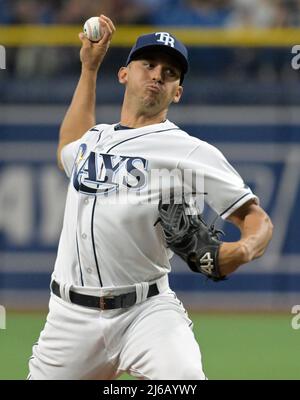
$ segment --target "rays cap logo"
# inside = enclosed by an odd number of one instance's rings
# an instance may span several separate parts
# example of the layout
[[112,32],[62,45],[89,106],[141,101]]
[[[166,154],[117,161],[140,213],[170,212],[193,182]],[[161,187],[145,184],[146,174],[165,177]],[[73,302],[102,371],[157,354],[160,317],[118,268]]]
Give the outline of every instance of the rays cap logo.
[[184,76],[187,72],[189,67],[188,55],[188,51],[184,44],[177,40],[174,36],[167,32],[155,32],[149,34],[143,35],[138,37],[136,42],[132,48],[129,54],[126,62],[126,66],[132,61],[137,59],[143,54],[149,51],[162,50],[163,52],[168,54],[176,60],[182,71],[181,76],[180,83],[183,83]]
[[6,69],[6,51],[4,46],[0,45],[0,69]]

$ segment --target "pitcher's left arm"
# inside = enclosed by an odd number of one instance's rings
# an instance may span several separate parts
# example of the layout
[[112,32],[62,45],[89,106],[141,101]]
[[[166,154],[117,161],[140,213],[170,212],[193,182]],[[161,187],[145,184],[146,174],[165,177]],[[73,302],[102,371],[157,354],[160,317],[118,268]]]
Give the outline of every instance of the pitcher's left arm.
[[256,203],[255,198],[246,203],[230,215],[227,219],[229,221],[239,228],[241,235],[240,239],[235,242],[223,242],[220,247],[219,256],[219,267],[222,275],[227,275],[233,272],[241,265],[249,262],[263,255],[272,237],[273,225],[270,218],[264,210]]

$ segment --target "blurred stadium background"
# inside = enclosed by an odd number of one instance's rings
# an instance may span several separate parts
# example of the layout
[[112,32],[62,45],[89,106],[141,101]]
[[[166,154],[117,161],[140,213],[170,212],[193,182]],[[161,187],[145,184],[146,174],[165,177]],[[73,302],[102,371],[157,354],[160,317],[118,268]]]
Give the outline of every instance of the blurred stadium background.
[[[191,313],[210,379],[300,379],[299,344],[300,332],[291,328],[292,306],[300,303],[299,205],[300,201],[300,71],[292,68],[292,47],[300,43],[300,0],[91,0],[87,2],[80,0],[0,0],[0,44],[6,48],[6,69],[0,70],[0,302],[6,309],[7,330],[0,329],[0,379],[23,379],[26,375],[27,358],[45,320],[49,291],[50,274],[53,268],[62,221],[67,180],[54,164],[59,125],[67,108],[80,73],[78,32],[86,18],[103,13],[111,17],[119,28],[99,74],[97,94],[97,122],[118,122],[123,90],[117,83],[116,75],[137,35],[151,31],[170,31],[187,44],[190,52],[191,70],[184,84],[184,96],[180,105],[173,106],[169,118],[192,134],[219,147],[261,199],[262,205],[271,215],[275,228],[273,239],[264,257],[242,268],[226,281],[216,284],[208,282],[192,273],[177,259],[173,259],[173,272],[170,278],[171,285]],[[226,230],[226,240],[234,240],[238,233],[228,224],[218,220],[217,226]],[[214,216],[211,210],[206,210],[206,218],[212,221]]]

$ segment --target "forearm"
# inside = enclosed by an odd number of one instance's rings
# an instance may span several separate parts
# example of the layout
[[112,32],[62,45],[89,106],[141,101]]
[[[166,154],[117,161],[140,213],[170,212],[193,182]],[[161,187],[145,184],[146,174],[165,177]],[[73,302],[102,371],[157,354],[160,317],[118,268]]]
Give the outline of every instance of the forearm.
[[62,148],[67,144],[79,139],[83,134],[95,124],[95,114],[96,92],[97,71],[88,70],[83,67],[80,78],[73,96],[72,101],[62,122],[59,135],[59,140],[57,152],[57,159],[58,165],[62,170],[61,157],[60,158]]
[[67,144],[80,138],[91,126],[95,125],[96,85],[97,75],[97,71],[85,69],[83,66],[80,78],[71,103],[62,123],[60,130],[60,135],[59,140],[61,144]]
[[241,237],[240,242],[244,249],[245,259],[246,257],[246,262],[250,261],[263,255],[264,252],[272,237],[273,226],[270,219],[267,214],[262,211],[262,215],[260,219],[256,214],[250,214],[246,216],[243,224]]
[[230,243],[226,242],[223,243],[220,248],[219,261],[220,270],[223,275],[227,275],[233,272],[241,265],[249,262],[263,255],[264,252],[271,239],[273,227],[270,219],[266,213],[261,209],[254,209],[256,210],[249,213],[237,224],[241,231],[241,237],[239,241]]

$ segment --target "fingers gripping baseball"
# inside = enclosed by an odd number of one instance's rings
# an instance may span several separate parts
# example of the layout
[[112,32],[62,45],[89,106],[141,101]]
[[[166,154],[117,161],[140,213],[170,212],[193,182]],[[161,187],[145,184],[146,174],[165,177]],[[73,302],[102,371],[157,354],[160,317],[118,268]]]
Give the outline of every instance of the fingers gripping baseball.
[[104,33],[102,38],[99,43],[100,44],[101,42],[109,47],[110,42],[113,35],[116,29],[112,21],[107,17],[103,15],[102,15],[98,18],[100,19],[100,23],[103,27],[103,29]]
[[113,35],[116,29],[112,21],[107,17],[103,15],[100,15],[99,19],[102,33],[101,38],[98,42],[93,42],[87,38],[83,32],[79,33],[79,38],[82,42],[82,46],[80,52],[80,57],[82,64],[83,68],[91,70],[97,71],[101,64],[105,56],[110,44]]

